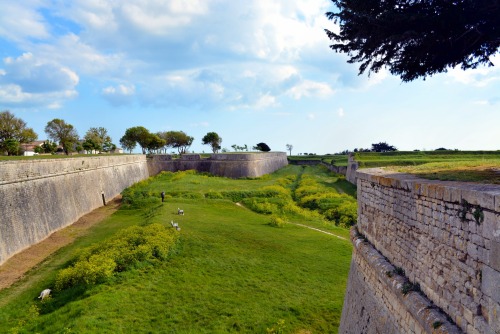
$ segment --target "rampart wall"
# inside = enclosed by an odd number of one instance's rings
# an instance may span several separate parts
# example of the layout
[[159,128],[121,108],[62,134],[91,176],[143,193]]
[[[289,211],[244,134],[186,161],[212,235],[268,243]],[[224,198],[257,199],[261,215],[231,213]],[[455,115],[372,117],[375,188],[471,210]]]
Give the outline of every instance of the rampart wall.
[[496,185],[483,185],[425,180],[403,174],[390,174],[379,169],[367,169],[357,171],[358,201],[358,224],[351,232],[354,248],[340,329],[340,333],[500,333],[500,187]]
[[188,154],[182,155],[180,159],[173,159],[167,155],[163,155],[153,156],[150,163],[151,167],[151,172],[164,170],[168,171],[189,170],[193,169],[202,172],[207,172],[219,176],[232,178],[249,177],[257,177],[274,172],[288,164],[287,157],[285,152],[268,152],[262,153],[213,154],[208,158],[203,158],[198,154]]
[[194,169],[201,172],[208,172],[218,176],[224,176],[233,178],[244,177],[257,177],[274,171],[287,165],[286,153],[282,152],[270,153],[229,154],[212,155],[210,159],[201,159],[199,155],[184,155],[179,159],[172,160],[171,156],[154,156],[150,158],[143,155],[132,155],[88,157],[57,159],[21,160],[0,162],[0,265],[10,257],[33,244],[43,240],[55,231],[71,224],[87,213],[105,204],[106,201],[115,197],[124,189],[137,182],[159,173],[164,170],[173,171]]
[[112,156],[80,158],[27,160],[0,162],[0,264],[11,256],[25,248],[44,239],[53,232],[74,222],[83,215],[103,205],[105,201],[114,198],[125,188],[149,176],[146,157],[141,155],[128,155],[124,156]]

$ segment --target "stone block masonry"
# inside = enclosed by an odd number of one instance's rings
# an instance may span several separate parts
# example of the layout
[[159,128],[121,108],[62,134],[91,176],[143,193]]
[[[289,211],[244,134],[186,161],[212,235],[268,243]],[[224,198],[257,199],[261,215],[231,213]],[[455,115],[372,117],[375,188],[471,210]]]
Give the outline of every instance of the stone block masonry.
[[[366,169],[357,171],[358,199],[358,218],[357,229],[366,241],[360,242],[358,238],[353,238],[355,246],[342,318],[341,333],[355,333],[359,328],[368,330],[360,332],[415,333],[425,333],[429,332],[452,333],[457,332],[499,334],[500,327],[500,187],[496,185],[480,185],[468,183],[434,181],[426,180],[403,174],[391,174],[380,169]],[[420,287],[421,292],[414,292],[403,297],[399,290],[397,281],[383,275],[393,267],[400,267],[404,272],[406,282]],[[434,317],[428,318],[428,310],[438,310],[445,315],[446,321]],[[362,317],[361,312],[375,311],[374,317]],[[419,295],[423,301],[407,299],[411,295]],[[376,331],[377,325],[384,330]],[[431,319],[433,326],[429,327]]]

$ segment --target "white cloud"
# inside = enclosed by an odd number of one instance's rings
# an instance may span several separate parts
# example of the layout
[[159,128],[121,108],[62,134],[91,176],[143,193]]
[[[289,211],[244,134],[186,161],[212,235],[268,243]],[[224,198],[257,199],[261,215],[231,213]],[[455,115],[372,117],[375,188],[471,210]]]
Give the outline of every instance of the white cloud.
[[16,58],[8,57],[4,59],[4,68],[0,70],[0,96],[2,96],[2,101],[11,105],[37,105],[50,106],[51,108],[60,107],[63,101],[77,96],[76,87],[79,82],[79,77],[74,71],[55,62],[48,62],[38,59],[32,53],[26,53]]
[[339,108],[337,111],[337,113],[340,118],[344,117],[345,113],[344,109],[343,108]]
[[496,82],[500,81],[500,55],[496,55],[490,58],[494,66],[480,66],[476,69],[462,70],[459,65],[455,67],[447,72],[448,77],[457,82],[467,85],[472,85],[478,87],[484,87]]
[[291,88],[288,92],[293,98],[297,100],[306,97],[326,97],[330,96],[334,94],[334,90],[326,83],[316,82],[308,80],[304,80],[297,85]]
[[314,120],[316,119],[316,115],[313,113],[309,113],[307,116],[308,119],[310,120]]
[[21,1],[2,1],[0,4],[0,36],[4,36],[5,38],[19,42],[23,41],[29,38],[45,39],[50,36],[44,18],[37,10],[42,5],[42,1],[32,0],[25,0]]
[[109,86],[103,89],[102,94],[103,97],[114,106],[118,106],[127,105],[133,102],[134,97],[135,93],[135,85],[128,85],[120,84],[117,86]]

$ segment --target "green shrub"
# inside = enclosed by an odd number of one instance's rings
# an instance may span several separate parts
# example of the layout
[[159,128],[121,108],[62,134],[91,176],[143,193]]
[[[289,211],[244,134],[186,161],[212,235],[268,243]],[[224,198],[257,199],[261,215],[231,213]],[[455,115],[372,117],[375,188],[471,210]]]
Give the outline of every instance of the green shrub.
[[168,229],[160,224],[152,224],[144,227],[133,226],[119,232],[113,237],[105,241],[91,247],[86,248],[78,255],[77,259],[70,267],[60,270],[56,278],[55,288],[59,290],[82,284],[95,284],[105,280],[113,275],[114,272],[119,272],[124,270],[139,262],[148,261],[163,260],[167,258],[171,250],[177,239],[177,233],[172,229]]
[[246,198],[248,199],[243,199],[242,203],[247,207],[253,211],[258,213],[265,214],[272,214],[278,212],[278,205],[271,203],[266,199],[258,198]]
[[224,198],[222,194],[219,192],[214,191],[210,191],[205,194],[205,198],[212,199],[222,199]]
[[271,216],[269,223],[270,226],[281,228],[285,226],[286,222],[284,219],[277,216]]

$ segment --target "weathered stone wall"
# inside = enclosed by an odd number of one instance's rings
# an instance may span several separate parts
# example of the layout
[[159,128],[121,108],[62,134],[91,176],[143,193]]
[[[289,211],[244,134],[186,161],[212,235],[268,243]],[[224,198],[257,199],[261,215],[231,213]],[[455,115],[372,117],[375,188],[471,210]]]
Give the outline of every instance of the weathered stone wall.
[[[444,182],[424,180],[404,174],[389,174],[379,169],[358,170],[358,221],[357,228],[371,246],[387,264],[403,268],[408,282],[420,284],[421,294],[435,307],[445,312],[461,331],[468,333],[490,333],[495,334],[500,332],[500,187],[495,185],[478,185],[454,182]],[[351,328],[360,328],[359,309],[365,306],[362,297],[366,296],[380,313],[393,315],[389,322],[396,332],[404,333],[411,332],[430,332],[424,327],[427,322],[420,317],[428,307],[420,309],[413,303],[405,303],[394,310],[394,300],[401,299],[401,294],[393,288],[396,283],[384,284],[383,275],[374,262],[366,261],[366,252],[355,248],[350,274],[349,289],[357,291],[358,297],[348,291],[344,304],[345,314],[341,325],[342,333],[352,333]],[[406,323],[409,316],[404,314],[405,309],[422,328]],[[362,301],[357,307],[356,298]],[[438,328],[445,334],[444,327]]]
[[359,163],[354,160],[354,156],[351,152],[348,157],[348,163],[346,173],[346,180],[355,185],[357,184],[357,176],[356,172],[359,167]]
[[11,256],[25,248],[44,239],[53,232],[74,222],[83,215],[103,205],[103,201],[111,199],[118,195],[123,189],[149,176],[147,166],[146,157],[139,155],[118,156],[14,161],[0,163],[0,264]]
[[274,172],[288,164],[287,157],[285,152],[267,152],[263,153],[212,154],[209,158],[202,158],[197,154],[190,154],[182,155],[180,159],[173,159],[169,156],[158,155],[151,158],[150,165],[151,172],[164,170],[168,171],[189,170],[193,169],[202,172],[207,172],[217,176],[233,178],[248,177],[257,177]]

